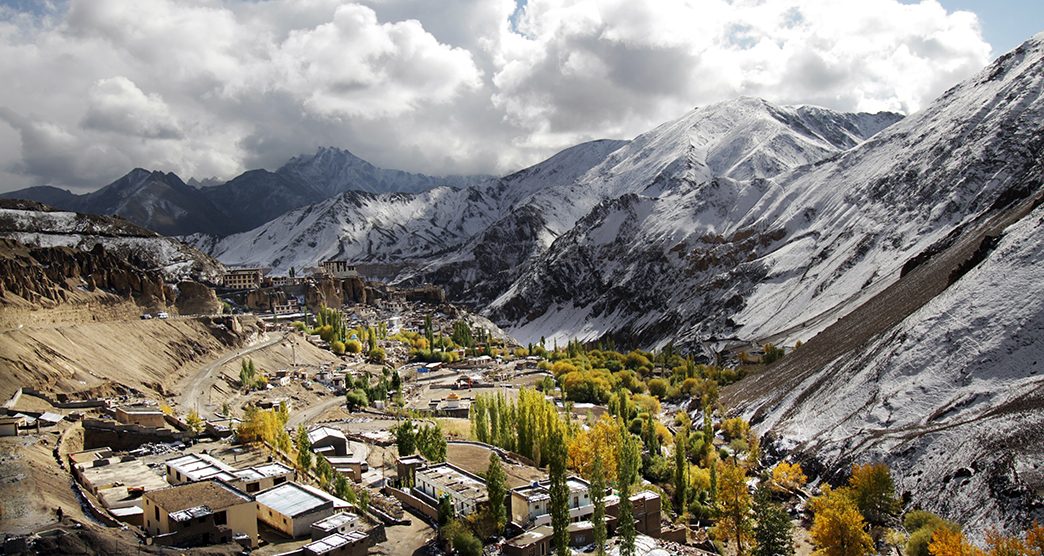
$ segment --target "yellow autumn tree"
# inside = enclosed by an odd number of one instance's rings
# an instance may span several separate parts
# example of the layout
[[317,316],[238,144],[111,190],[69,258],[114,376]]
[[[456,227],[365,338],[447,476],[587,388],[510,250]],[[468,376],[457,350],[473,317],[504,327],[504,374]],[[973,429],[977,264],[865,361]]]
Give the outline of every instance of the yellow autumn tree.
[[790,492],[803,486],[807,483],[807,479],[800,464],[794,462],[793,464],[783,461],[778,464],[773,470],[771,476],[771,488],[779,492]]
[[1017,536],[1006,535],[996,530],[989,530],[986,535],[986,541],[988,549],[985,553],[991,556],[1044,556],[1044,526],[1035,521],[1032,527],[1027,530],[1024,539]]
[[825,487],[822,495],[811,500],[811,507],[814,513],[814,517],[810,535],[816,548],[815,555],[820,556],[862,556],[875,553],[873,542],[866,530],[866,523],[847,489],[832,489]]
[[747,486],[747,479],[745,469],[740,465],[735,465],[727,462],[718,465],[718,483],[717,508],[719,517],[713,530],[714,536],[719,542],[729,542],[740,556],[752,545],[753,524],[750,516],[753,500]]
[[569,467],[579,472],[583,478],[590,479],[594,464],[595,453],[601,454],[605,480],[609,485],[617,480],[618,457],[620,442],[620,432],[617,423],[608,413],[604,413],[594,425],[585,430],[578,431],[571,437],[568,446]]
[[931,556],[985,556],[985,552],[968,542],[964,535],[959,529],[947,527],[941,527],[936,529],[931,538],[928,549]]

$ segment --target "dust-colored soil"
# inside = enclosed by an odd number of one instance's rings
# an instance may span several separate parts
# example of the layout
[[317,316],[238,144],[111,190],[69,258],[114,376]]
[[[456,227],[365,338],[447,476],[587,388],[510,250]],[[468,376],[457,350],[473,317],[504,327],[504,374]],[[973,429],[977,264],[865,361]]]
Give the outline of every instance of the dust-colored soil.
[[22,534],[37,530],[49,523],[57,522],[56,509],[61,507],[67,517],[83,521],[91,521],[85,515],[71,486],[71,475],[59,467],[52,454],[58,435],[58,431],[32,435],[0,438],[0,530],[14,534]]
[[87,323],[56,327],[25,327],[0,333],[0,398],[6,399],[20,386],[30,386],[51,393],[92,391],[97,394],[117,393],[120,385],[160,396],[169,391],[175,381],[197,363],[228,347],[215,331],[197,319],[152,319]]
[[[466,444],[448,444],[447,449],[447,461],[472,473],[484,475],[488,467],[491,450],[481,446]],[[534,481],[546,479],[547,475],[541,469],[521,464],[513,464],[505,462],[504,467],[507,477],[508,487],[513,488],[526,485]]]
[[379,554],[393,556],[405,556],[425,554],[424,548],[435,536],[435,530],[422,519],[411,515],[411,521],[410,525],[391,526],[386,528],[387,541],[371,548],[370,554]]

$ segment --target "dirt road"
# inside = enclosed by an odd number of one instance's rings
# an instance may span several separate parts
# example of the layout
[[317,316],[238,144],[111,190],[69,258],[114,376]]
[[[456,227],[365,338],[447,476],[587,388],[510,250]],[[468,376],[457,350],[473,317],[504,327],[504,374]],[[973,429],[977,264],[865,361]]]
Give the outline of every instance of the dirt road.
[[272,339],[228,354],[203,366],[184,383],[178,401],[179,406],[186,411],[195,408],[204,419],[212,417],[219,404],[211,402],[209,392],[217,377],[220,367],[236,359],[277,344],[286,339],[287,333],[283,332]]
[[328,410],[345,404],[345,397],[336,395],[331,398],[305,408],[299,409],[295,408],[291,413],[286,427],[293,429],[302,424],[309,424]]

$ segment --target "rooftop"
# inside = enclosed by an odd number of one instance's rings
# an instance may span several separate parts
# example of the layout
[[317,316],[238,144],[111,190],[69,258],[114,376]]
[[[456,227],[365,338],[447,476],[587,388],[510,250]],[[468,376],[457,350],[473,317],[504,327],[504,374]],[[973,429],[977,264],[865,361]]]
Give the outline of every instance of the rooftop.
[[182,522],[189,521],[195,518],[204,516],[214,513],[207,505],[201,505],[195,507],[189,508],[175,512],[170,512],[169,517],[171,520]]
[[343,432],[339,430],[330,427],[320,426],[311,429],[308,433],[309,442],[313,444],[327,437],[335,437],[347,441],[347,439]]
[[121,406],[116,409],[129,414],[163,414],[161,410],[155,407],[143,406]]
[[314,542],[308,544],[303,547],[306,553],[319,554],[323,554],[337,550],[345,545],[354,543],[367,539],[366,535],[360,532],[354,531],[343,534],[336,533]]
[[143,495],[168,512],[175,512],[199,507],[205,505],[212,511],[220,511],[233,506],[254,501],[252,497],[224,483],[214,480],[191,483],[147,492]]
[[324,507],[331,506],[335,508],[349,507],[347,502],[314,488],[292,482],[288,482],[268,489],[257,494],[256,501],[284,515],[294,517],[315,511]]
[[206,454],[188,454],[164,462],[167,468],[178,472],[189,481],[195,481],[213,478],[218,478],[226,480],[234,480],[237,469]]
[[134,459],[127,461],[123,461],[118,457],[88,461],[74,464],[84,479],[92,488],[99,489],[117,486],[130,487],[139,487],[147,490],[160,489],[169,486],[165,479],[147,466],[142,460]]
[[475,501],[481,501],[487,499],[488,495],[485,482],[480,478],[449,463],[442,463],[418,469],[416,473],[418,480],[422,477],[438,489],[453,492],[464,498]]
[[359,520],[359,516],[356,514],[348,512],[343,512],[337,513],[314,523],[312,526],[323,531],[332,531],[348,524]]

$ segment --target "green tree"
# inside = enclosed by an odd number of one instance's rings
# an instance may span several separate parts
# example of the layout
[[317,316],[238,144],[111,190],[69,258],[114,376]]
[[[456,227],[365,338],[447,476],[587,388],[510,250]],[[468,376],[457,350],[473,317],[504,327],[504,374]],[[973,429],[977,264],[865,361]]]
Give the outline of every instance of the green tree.
[[560,426],[556,426],[551,432],[548,458],[550,482],[550,511],[553,531],[552,545],[559,556],[569,556],[569,537],[568,526],[570,521],[568,503],[569,490],[567,482],[567,454],[565,440]]
[[441,427],[437,424],[420,427],[416,435],[416,446],[421,455],[431,462],[444,462],[446,458],[447,443]]
[[772,502],[766,490],[761,490],[758,496],[754,507],[756,524],[754,530],[755,547],[753,552],[753,556],[791,556],[795,553],[793,539],[792,525],[789,517],[784,509],[778,504]]
[[688,473],[688,460],[686,451],[688,444],[688,432],[687,427],[682,426],[678,431],[674,439],[674,473],[675,501],[680,514],[684,514],[687,507]]
[[501,463],[500,457],[496,453],[491,452],[486,474],[487,491],[490,505],[490,515],[498,535],[502,532],[507,522],[507,511],[505,503],[507,492],[506,474]]
[[303,426],[299,426],[296,435],[297,463],[301,470],[306,471],[311,468],[312,461],[311,444],[306,430]]
[[346,393],[346,404],[348,411],[354,411],[361,407],[367,407],[369,404],[369,400],[366,393],[363,389],[357,388]]
[[592,517],[594,541],[596,549],[596,556],[604,556],[607,534],[605,522],[605,504],[606,482],[604,465],[600,451],[596,451],[592,468],[592,477],[590,487],[591,498],[594,509]]
[[439,500],[437,519],[438,524],[441,526],[448,524],[455,518],[455,510],[451,498],[447,495],[443,495]]
[[392,429],[395,436],[397,448],[399,456],[407,456],[413,454],[416,450],[416,429],[411,419],[407,419]]
[[625,427],[621,419],[619,425],[621,440],[619,444],[620,453],[618,457],[618,488],[620,500],[619,521],[619,530],[621,539],[620,550],[621,556],[634,556],[635,550],[636,531],[632,505],[630,501],[631,486],[637,478],[640,462],[640,451],[639,442]]
[[371,363],[375,364],[380,365],[384,364],[386,360],[386,353],[383,347],[374,347],[370,349],[368,355],[368,359]]

